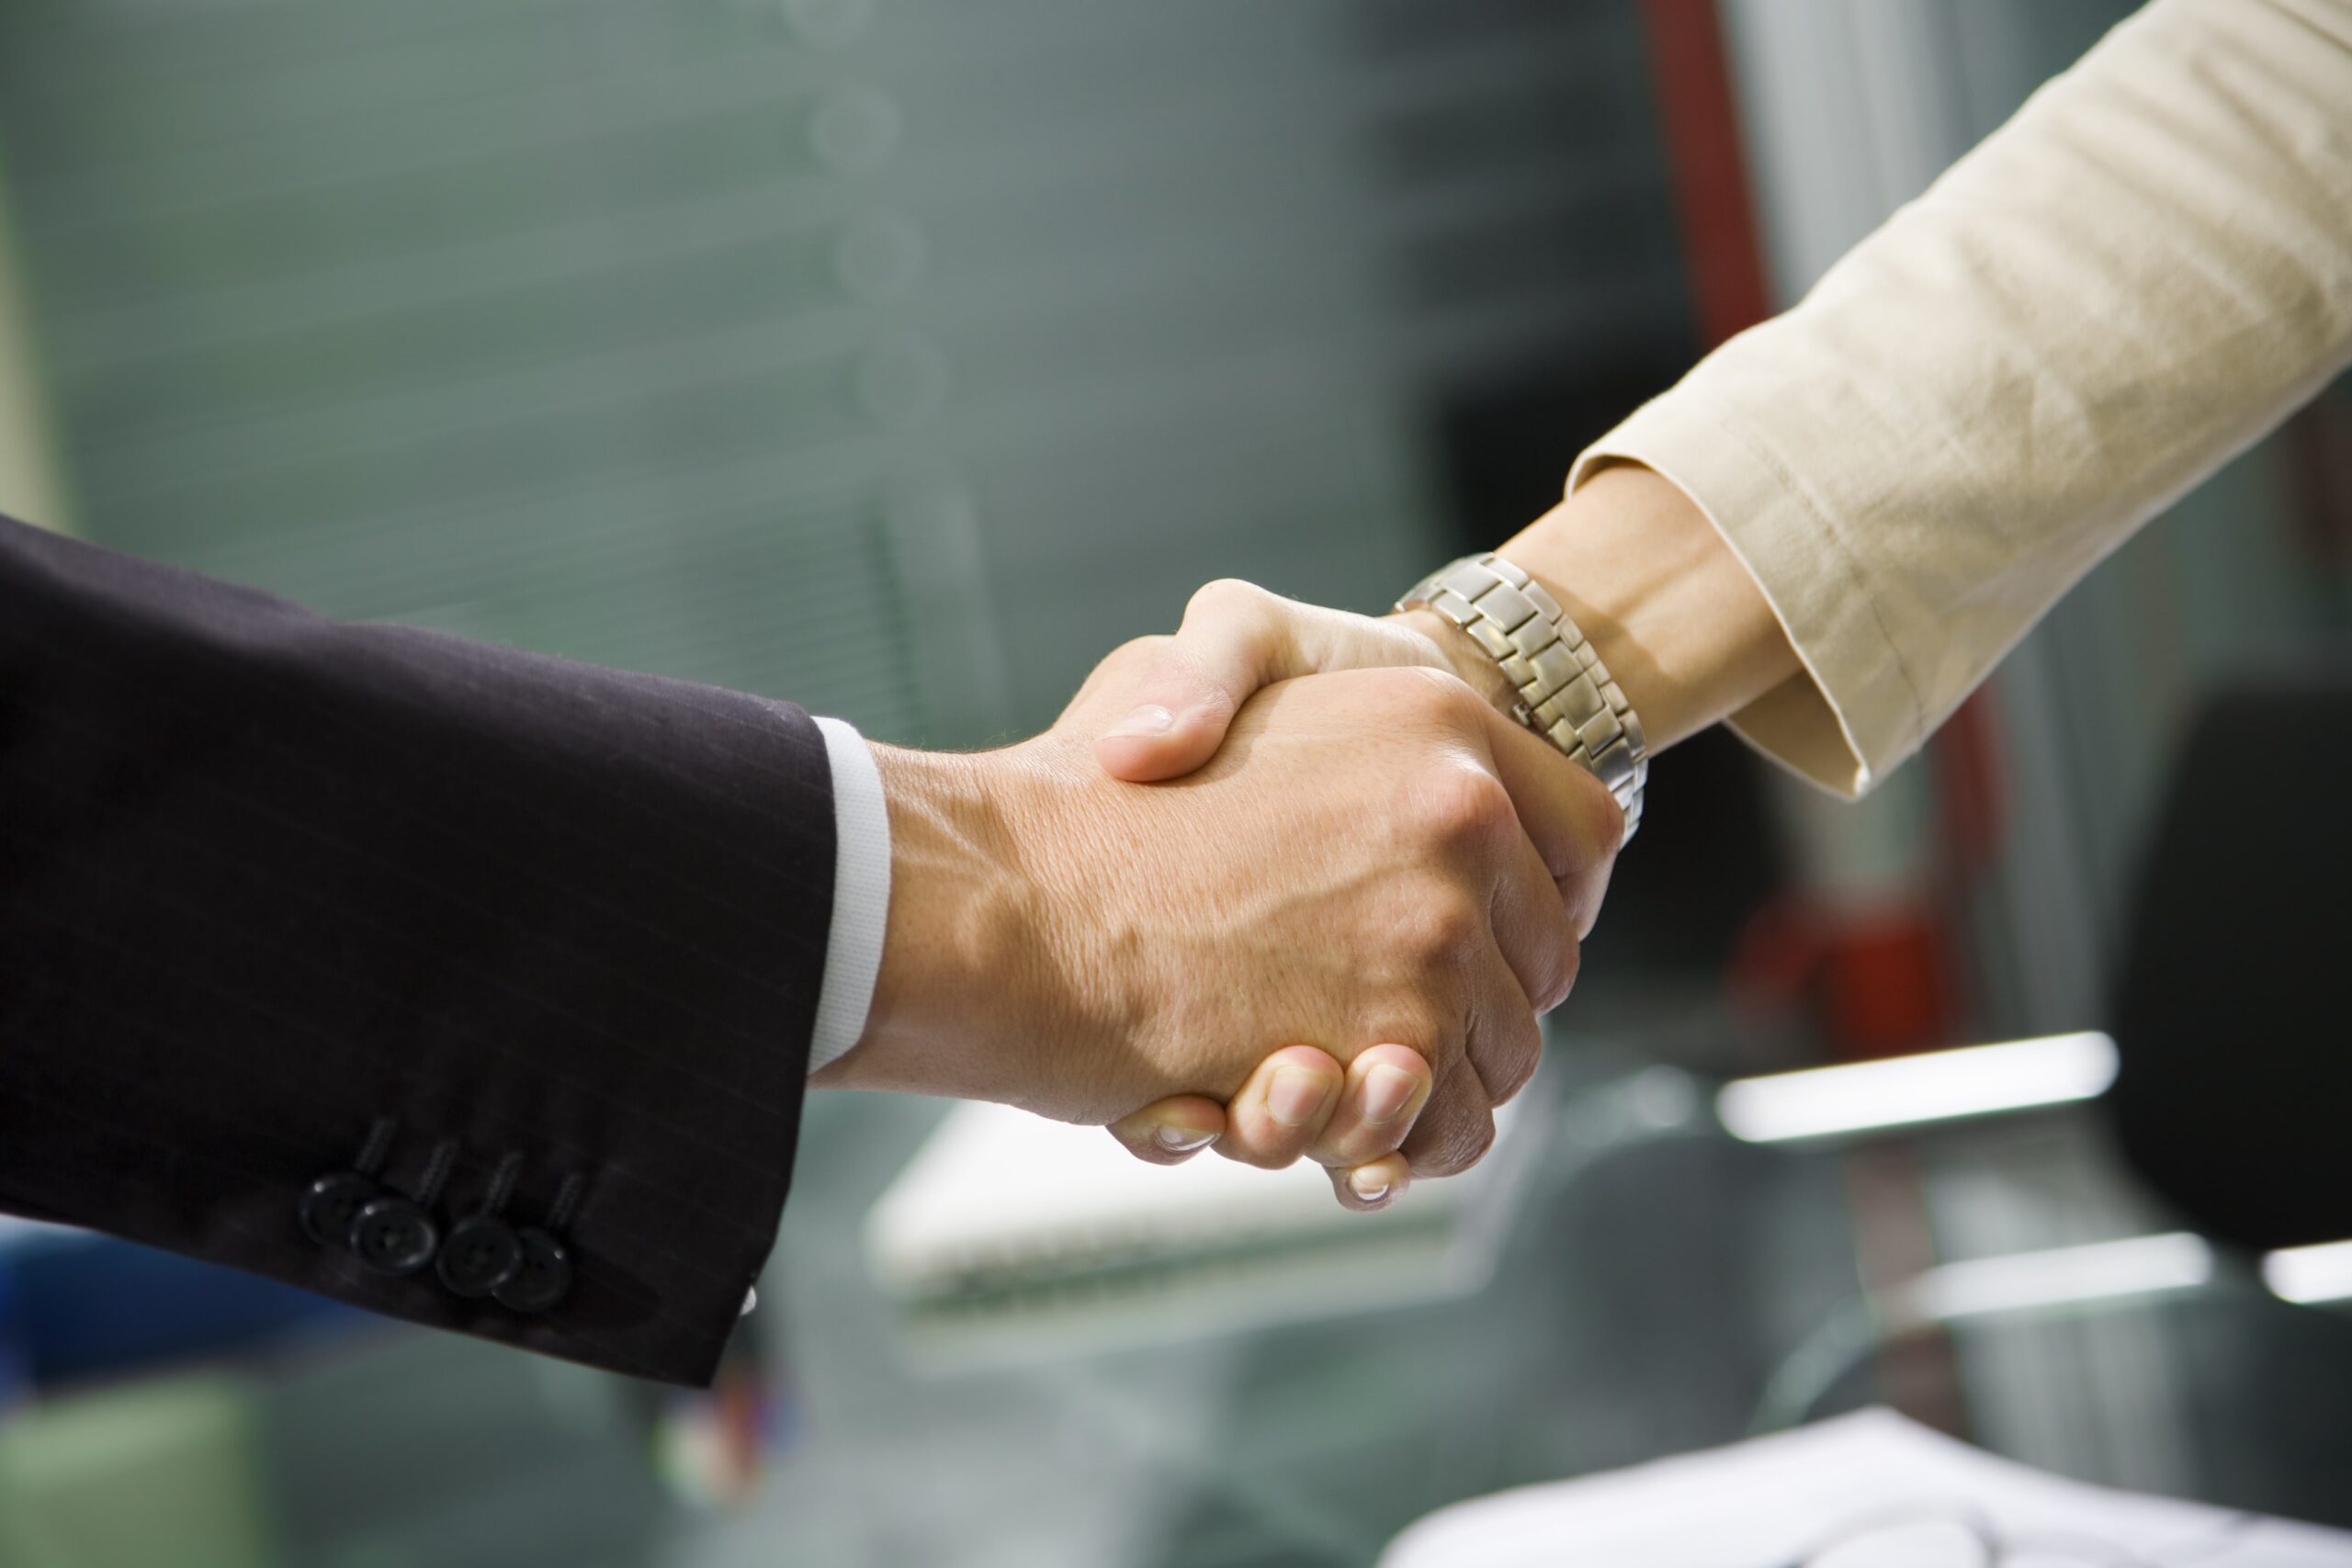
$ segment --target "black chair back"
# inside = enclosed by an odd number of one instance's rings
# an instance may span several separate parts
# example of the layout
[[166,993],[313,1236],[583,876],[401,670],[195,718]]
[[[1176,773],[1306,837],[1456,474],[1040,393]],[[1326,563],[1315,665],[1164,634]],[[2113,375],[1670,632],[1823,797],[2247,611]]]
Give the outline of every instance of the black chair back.
[[2127,1157],[2156,1191],[2213,1238],[2258,1249],[2352,1238],[2352,666],[2233,684],[2215,694],[2190,728],[2141,869],[2113,1014],[2122,1068],[2109,1101]]

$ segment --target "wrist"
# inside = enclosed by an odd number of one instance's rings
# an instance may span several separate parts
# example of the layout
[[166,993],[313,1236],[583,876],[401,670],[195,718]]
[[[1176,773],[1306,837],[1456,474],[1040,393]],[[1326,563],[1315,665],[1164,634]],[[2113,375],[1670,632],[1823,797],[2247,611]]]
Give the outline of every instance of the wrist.
[[1645,467],[1625,462],[1602,468],[1498,551],[1545,587],[1583,631],[1642,720],[1652,755],[1736,711],[1799,671],[1798,661],[1761,591],[1710,519],[1679,487]]
[[1043,1071],[1087,1034],[1084,981],[1094,968],[1080,951],[1087,922],[1073,917],[1055,863],[1083,852],[1066,842],[1071,812],[1057,808],[1070,786],[1032,745],[980,754],[935,753],[877,745],[873,748],[890,818],[892,890],[882,957],[865,1029],[855,1046],[811,1079],[820,1087],[884,1089],[1029,1105],[1036,1097]]
[[967,1033],[991,1032],[983,1015],[989,992],[976,982],[1013,948],[1028,918],[1016,883],[1006,875],[1005,790],[991,787],[988,757],[926,752],[876,744],[872,748],[890,820],[891,894],[882,955],[865,1027],[854,1047],[811,1078],[820,1086],[947,1094],[963,1092],[954,1079],[971,1072],[992,1052],[956,1039],[960,1011]]
[[1390,613],[1389,618],[1419,633],[1434,644],[1455,674],[1506,716],[1512,715],[1520,696],[1498,662],[1464,630],[1430,610],[1419,608]]

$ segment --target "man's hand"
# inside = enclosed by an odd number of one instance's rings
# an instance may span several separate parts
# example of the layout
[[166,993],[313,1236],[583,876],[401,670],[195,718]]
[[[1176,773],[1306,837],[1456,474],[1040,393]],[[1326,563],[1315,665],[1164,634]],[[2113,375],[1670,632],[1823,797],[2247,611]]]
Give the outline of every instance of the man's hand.
[[[1355,1107],[1388,1098],[1418,1051],[1435,1086],[1401,1148],[1414,1173],[1441,1175],[1473,1164],[1492,1139],[1491,1110],[1526,1082],[1541,1050],[1535,1015],[1566,996],[1619,839],[1618,810],[1607,792],[1453,678],[1419,668],[1365,671],[1275,686],[1243,705],[1216,756],[1182,781],[1147,790],[1108,780],[1095,764],[1093,739],[1133,705],[1138,671],[1155,665],[1168,639],[1148,639],[1108,659],[1051,732],[1008,750],[965,758],[876,749],[892,814],[894,892],[884,959],[866,1037],[817,1081],[1001,1100],[1066,1120],[1108,1123],[1169,1095],[1239,1103],[1233,1120],[1340,1108],[1289,1152],[1350,1165],[1384,1137]],[[1268,1054],[1283,1045],[1314,1047],[1347,1070],[1313,1106],[1289,1068],[1309,1066],[1315,1052]]]
[[[1563,502],[1502,547],[1502,553],[1542,581],[1594,644],[1640,714],[1653,754],[1777,690],[1789,692],[1798,707],[1829,717],[1805,681],[1773,609],[1722,534],[1681,489],[1638,463],[1603,465]],[[1180,778],[1216,754],[1233,716],[1265,684],[1330,671],[1417,665],[1451,671],[1508,714],[1516,699],[1499,666],[1462,630],[1426,610],[1377,619],[1294,603],[1243,582],[1226,580],[1195,593],[1177,636],[1159,640],[1136,673],[1132,705],[1098,737],[1094,753],[1106,774],[1139,783]],[[1136,1151],[1191,1147],[1216,1134],[1227,1113],[1211,1102],[1188,1097],[1146,1107],[1115,1130]],[[1382,1168],[1356,1173],[1368,1188],[1380,1185]]]
[[[1498,666],[1458,628],[1424,611],[1375,618],[1288,600],[1240,580],[1219,580],[1194,593],[1176,636],[1155,640],[1131,709],[1095,741],[1096,761],[1113,776],[1140,782],[1165,780],[1190,773],[1216,752],[1234,715],[1255,692],[1278,681],[1340,670],[1419,667],[1455,674],[1507,714],[1514,696]],[[1254,1144],[1270,1121],[1260,1097],[1268,1077],[1261,1074],[1229,1107],[1193,1095],[1159,1101],[1114,1124],[1111,1132],[1139,1158],[1176,1164],[1212,1144],[1229,1156],[1254,1160]],[[1340,1170],[1334,1179],[1344,1204],[1366,1209],[1385,1206],[1404,1192],[1411,1174],[1402,1156],[1392,1154]],[[1344,1069],[1335,1061],[1300,1046],[1285,1053],[1293,1071],[1337,1080]]]

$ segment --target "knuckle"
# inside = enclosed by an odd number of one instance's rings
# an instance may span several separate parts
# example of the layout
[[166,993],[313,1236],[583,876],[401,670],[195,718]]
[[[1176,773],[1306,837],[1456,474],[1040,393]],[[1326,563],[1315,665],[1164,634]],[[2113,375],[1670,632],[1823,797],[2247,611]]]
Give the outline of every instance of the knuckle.
[[1501,830],[1517,823],[1510,796],[1498,779],[1482,768],[1453,763],[1432,771],[1420,786],[1419,800],[1419,827],[1428,837],[1449,847],[1476,847],[1491,843]]
[[1272,596],[1267,591],[1244,580],[1234,578],[1219,578],[1204,583],[1193,593],[1187,603],[1185,617],[1188,622],[1197,616],[1215,617],[1239,612],[1257,613]]
[[[1416,986],[1428,987],[1427,970],[1451,969],[1456,960],[1471,950],[1486,932],[1485,912],[1457,889],[1447,886],[1432,896],[1420,900],[1403,922],[1402,943],[1407,959],[1416,973]],[[1430,1014],[1438,1011],[1433,1002],[1420,1011]],[[1423,1017],[1419,1022],[1437,1022],[1436,1018]],[[1414,1038],[1423,1042],[1432,1037],[1425,1033]]]

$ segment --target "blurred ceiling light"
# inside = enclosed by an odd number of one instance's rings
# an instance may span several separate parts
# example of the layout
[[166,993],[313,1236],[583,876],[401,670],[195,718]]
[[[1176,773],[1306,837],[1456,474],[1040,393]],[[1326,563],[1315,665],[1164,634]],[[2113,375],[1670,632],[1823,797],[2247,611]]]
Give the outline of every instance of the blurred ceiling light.
[[2083,1100],[2105,1091],[2117,1074],[2116,1048],[2106,1033],[2086,1032],[1738,1080],[1724,1085],[1717,1095],[1717,1115],[1733,1136],[1754,1143],[1794,1141]]
[[2213,1274],[2213,1254],[2204,1239],[2188,1233],[2165,1234],[1951,1263],[1928,1270],[1902,1290],[1895,1313],[1935,1321],[2192,1289],[2207,1283]]
[[2271,1292],[2282,1300],[2300,1304],[2352,1299],[2352,1240],[2272,1251],[2262,1258],[2261,1275]]

